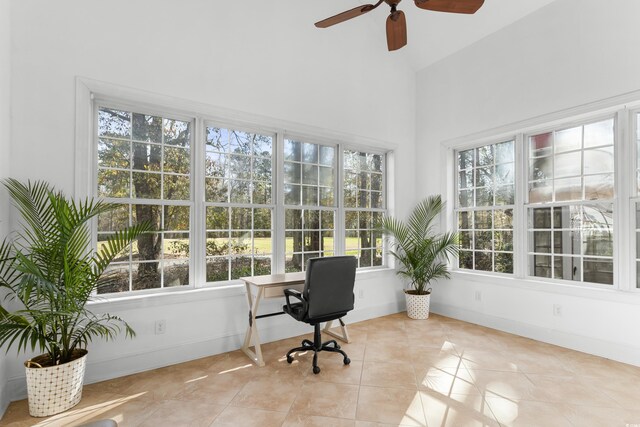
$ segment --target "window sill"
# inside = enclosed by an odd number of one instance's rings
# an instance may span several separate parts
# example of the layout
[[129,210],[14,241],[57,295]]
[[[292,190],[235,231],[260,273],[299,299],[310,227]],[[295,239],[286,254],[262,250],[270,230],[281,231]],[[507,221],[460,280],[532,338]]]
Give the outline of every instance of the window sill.
[[152,307],[193,302],[210,299],[229,298],[245,295],[244,285],[240,282],[228,282],[229,284],[222,286],[209,286],[198,288],[189,287],[185,289],[165,291],[151,293],[118,295],[117,294],[106,297],[100,297],[88,303],[90,307],[98,310],[105,307],[115,311],[144,307]]
[[[108,296],[98,297],[87,304],[90,308],[99,311],[105,308],[115,311],[144,307],[152,307],[186,303],[211,299],[230,298],[246,295],[245,288],[243,282],[238,280],[227,282],[223,285],[207,285],[198,288],[190,287],[183,289],[175,289],[137,294],[130,294],[122,295],[112,294]],[[395,269],[388,267],[377,267],[356,271],[356,281],[364,281],[374,279],[380,275],[395,274]]]
[[512,277],[501,275],[485,274],[473,272],[466,272],[454,270],[451,275],[452,279],[455,279],[479,283],[489,283],[495,285],[526,290],[585,298],[631,304],[636,305],[640,304],[640,293],[634,289],[628,290],[623,290],[611,287],[611,288],[594,287],[581,285],[576,285],[564,283],[555,283],[528,278]]

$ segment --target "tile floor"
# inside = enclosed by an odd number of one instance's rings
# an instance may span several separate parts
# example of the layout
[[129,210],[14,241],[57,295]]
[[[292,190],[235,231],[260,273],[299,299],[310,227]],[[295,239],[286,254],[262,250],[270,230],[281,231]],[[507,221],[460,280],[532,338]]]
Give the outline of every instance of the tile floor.
[[339,354],[320,353],[321,374],[313,376],[309,354],[299,356],[293,364],[287,364],[284,355],[288,349],[300,344],[301,336],[263,345],[267,367],[257,368],[242,352],[237,351],[86,386],[81,403],[70,411],[45,419],[29,418],[26,400],[12,403],[0,424],[7,426],[75,426],[95,419],[112,418],[122,426],[223,426],[244,427],[297,426],[348,427],[396,426],[461,427],[467,426],[626,427],[640,426],[640,368],[573,351],[436,315],[425,321],[412,321],[402,313],[350,325],[348,330],[354,342],[342,346],[353,361],[345,367]]

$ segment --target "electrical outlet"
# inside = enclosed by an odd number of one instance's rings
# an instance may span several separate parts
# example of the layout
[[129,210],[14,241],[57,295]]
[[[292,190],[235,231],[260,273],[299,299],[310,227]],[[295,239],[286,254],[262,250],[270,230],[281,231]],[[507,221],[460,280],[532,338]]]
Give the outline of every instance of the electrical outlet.
[[557,317],[562,317],[562,306],[558,304],[554,304],[553,307],[553,315]]
[[156,320],[155,323],[155,334],[164,334],[166,331],[166,320],[162,319],[163,320]]
[[482,297],[481,291],[475,291],[475,300],[477,301],[481,301]]
[[364,299],[364,289],[359,289],[358,294],[358,298],[360,299]]

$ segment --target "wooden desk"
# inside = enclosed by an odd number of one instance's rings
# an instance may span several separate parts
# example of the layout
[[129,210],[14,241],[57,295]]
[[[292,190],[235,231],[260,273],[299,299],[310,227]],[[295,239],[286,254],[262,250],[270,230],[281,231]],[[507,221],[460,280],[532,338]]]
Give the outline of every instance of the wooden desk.
[[[256,320],[262,318],[284,314],[283,311],[259,315],[257,314],[260,302],[263,298],[284,298],[284,289],[290,288],[296,289],[302,292],[304,287],[305,279],[305,272],[291,273],[279,274],[260,276],[244,277],[240,278],[245,282],[249,312],[249,323],[242,348],[242,351],[259,366],[265,366],[262,354],[260,340]],[[323,330],[325,334],[330,335],[343,341],[348,343],[349,339],[347,329],[342,319],[338,319],[341,327],[342,336],[330,330],[332,326],[333,321],[327,322]],[[253,346],[255,351],[250,348]]]

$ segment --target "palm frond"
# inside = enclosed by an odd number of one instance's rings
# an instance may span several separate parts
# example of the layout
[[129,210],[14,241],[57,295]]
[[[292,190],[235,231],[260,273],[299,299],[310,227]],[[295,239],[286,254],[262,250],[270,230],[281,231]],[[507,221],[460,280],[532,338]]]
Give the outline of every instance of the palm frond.
[[435,222],[445,206],[439,195],[429,197],[419,202],[410,214],[406,222],[387,216],[383,217],[380,228],[390,241],[391,250],[389,252],[398,262],[400,267],[396,274],[406,278],[412,288],[421,293],[425,292],[426,286],[433,280],[440,278],[449,278],[449,273],[446,261],[458,254],[458,237],[456,233],[445,232],[440,234],[435,231]]
[[133,241],[142,234],[151,231],[151,226],[145,223],[116,232],[107,239],[99,252],[95,252],[91,246],[91,221],[99,215],[115,209],[115,205],[87,198],[79,201],[69,198],[46,183],[41,181],[22,183],[13,179],[2,180],[22,218],[22,226],[12,241],[6,239],[0,243],[0,286],[8,290],[8,298],[19,301],[24,308],[10,313],[0,305],[0,344],[7,347],[16,346],[19,351],[37,348],[47,353],[55,364],[67,362],[76,346],[87,344],[94,338],[112,339],[124,328],[126,336],[134,336],[133,329],[120,318],[106,314],[97,316],[86,309],[86,304],[100,285],[109,263]]

